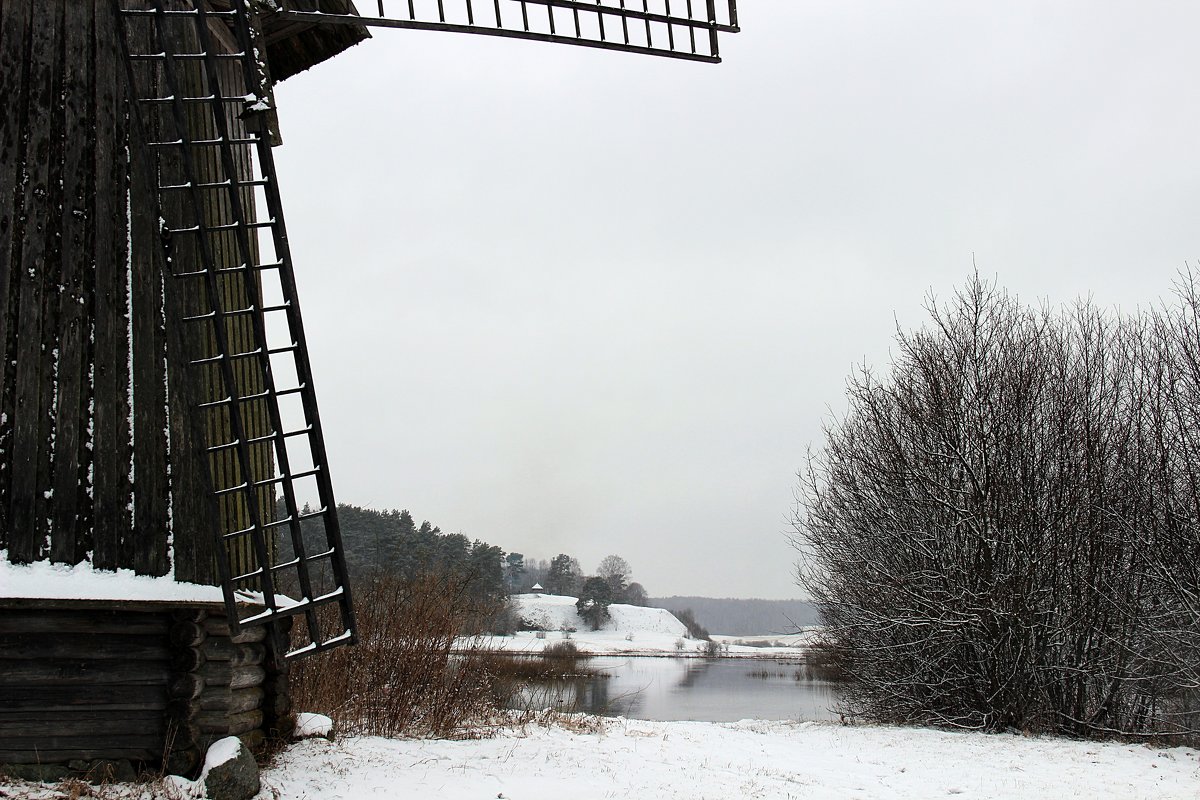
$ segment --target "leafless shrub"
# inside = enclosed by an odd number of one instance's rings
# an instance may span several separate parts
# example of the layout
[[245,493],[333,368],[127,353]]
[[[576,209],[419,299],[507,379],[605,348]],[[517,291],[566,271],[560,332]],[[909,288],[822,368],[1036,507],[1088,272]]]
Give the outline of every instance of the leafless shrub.
[[583,678],[606,678],[610,674],[587,666],[588,656],[580,652],[573,641],[564,641],[550,645],[538,655],[513,654],[502,652],[493,652],[486,656],[488,671],[501,689],[500,694],[507,697],[529,688],[526,684],[533,682],[572,680]]
[[463,637],[476,631],[489,610],[478,608],[460,577],[426,576],[406,582],[381,576],[357,592],[356,609],[360,640],[356,646],[337,649],[298,663],[292,673],[292,690],[296,708],[330,714],[341,732],[385,736],[413,735],[446,738],[475,737],[482,727],[494,721],[503,686],[495,674],[488,650],[478,646],[463,647]]
[[1200,602],[1196,594],[1200,511],[1200,345],[1196,288],[1190,274],[1180,289],[1178,306],[1133,317],[1114,317],[1082,302],[1067,314],[1028,308],[977,277],[947,305],[928,304],[931,323],[925,330],[899,334],[891,374],[881,379],[865,366],[848,381],[849,411],[826,429],[826,443],[801,475],[794,540],[801,553],[798,578],[816,601],[828,626],[824,643],[846,680],[846,712],[873,719],[1086,735],[1194,735]]
[[543,659],[547,661],[565,661],[574,662],[580,658],[581,654],[576,644],[573,641],[565,640],[548,645],[544,647],[541,654]]
[[806,648],[803,666],[796,671],[796,680],[815,680],[842,683],[847,682],[847,676],[844,670],[845,657],[836,644],[819,637]]

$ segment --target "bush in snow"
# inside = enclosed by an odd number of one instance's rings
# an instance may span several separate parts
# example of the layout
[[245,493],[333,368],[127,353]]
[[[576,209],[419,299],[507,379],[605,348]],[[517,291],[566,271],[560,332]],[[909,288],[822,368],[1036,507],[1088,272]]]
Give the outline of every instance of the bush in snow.
[[977,277],[947,305],[928,304],[932,324],[916,333],[899,333],[891,374],[881,377],[864,367],[849,379],[847,414],[826,427],[826,443],[801,475],[794,540],[801,553],[798,577],[819,607],[827,626],[823,653],[847,679],[844,697],[848,712],[874,719],[996,729],[1008,728],[1095,736],[1116,733],[1196,734],[1194,688],[1200,685],[1200,357],[1200,298],[1191,275],[1182,283],[1176,307],[1119,318],[1082,303],[1066,314],[1028,308]]
[[357,586],[356,613],[361,642],[355,646],[335,649],[320,657],[298,661],[291,671],[294,705],[330,715],[337,721],[339,732],[387,736],[414,735],[441,737],[473,735],[480,724],[490,720],[505,689],[492,668],[488,650],[463,646],[463,638],[475,631],[482,610],[462,575],[452,574],[405,580],[380,576],[366,586]]
[[575,643],[570,641],[561,641],[544,647],[541,654],[544,660],[575,661],[581,657],[580,651]]

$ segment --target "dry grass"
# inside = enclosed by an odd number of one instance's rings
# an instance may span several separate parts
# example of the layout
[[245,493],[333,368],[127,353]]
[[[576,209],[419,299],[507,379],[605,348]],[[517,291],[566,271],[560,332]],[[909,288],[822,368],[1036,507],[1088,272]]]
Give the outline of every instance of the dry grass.
[[476,631],[480,620],[493,610],[481,608],[471,599],[468,581],[457,577],[427,576],[408,583],[382,577],[360,591],[355,605],[361,643],[297,663],[291,675],[295,708],[331,715],[339,733],[388,736],[427,736],[441,738],[473,738],[498,723],[505,683],[497,674],[492,653],[481,647],[462,647],[462,638]]
[[513,654],[502,652],[495,652],[486,656],[490,670],[500,683],[508,689],[510,694],[519,689],[519,684],[608,677],[608,673],[600,672],[583,664],[591,657],[580,652],[573,642],[565,641],[549,645],[538,655]]

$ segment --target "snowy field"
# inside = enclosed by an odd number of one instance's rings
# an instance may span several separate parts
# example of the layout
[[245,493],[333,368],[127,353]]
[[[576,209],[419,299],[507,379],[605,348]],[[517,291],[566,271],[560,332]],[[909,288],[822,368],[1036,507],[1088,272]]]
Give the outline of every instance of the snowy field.
[[[569,639],[581,652],[594,655],[663,655],[693,657],[701,655],[706,642],[687,638],[686,627],[667,610],[618,604],[609,606],[611,619],[597,632],[576,613],[576,597],[543,594],[524,594],[511,597],[516,611],[527,625],[542,629],[520,631],[512,636],[482,636],[479,643],[486,647],[513,652],[536,654],[549,645]],[[741,637],[713,636],[722,647],[722,655],[733,657],[774,657],[799,655],[803,649],[805,636],[770,637],[788,643],[783,647],[758,647],[734,644]]]
[[[259,800],[357,800],[361,798],[436,798],[440,800],[517,800],[627,798],[686,800],[757,798],[811,800],[927,800],[931,798],[1014,800],[1109,798],[1124,800],[1196,800],[1200,795],[1200,752],[1183,748],[1156,749],[1140,745],[1094,743],[1024,737],[817,723],[743,722],[736,723],[656,722],[587,718],[573,725],[530,726],[503,731],[491,739],[452,741],[356,738],[334,741],[312,739],[292,745],[264,773]],[[182,799],[179,788],[161,783],[142,786],[109,786],[94,796],[117,800]],[[68,796],[50,785],[0,783],[0,798],[43,800]]]
[[560,727],[534,727],[479,741],[310,740],[292,747],[264,777],[265,785],[283,798],[406,798],[538,800],[545,798],[642,798],[680,800],[755,798],[821,800],[948,797],[1029,800],[1036,798],[1107,798],[1165,800],[1200,798],[1200,753],[1185,749],[1157,750],[1141,746],[891,728],[847,727],[832,723],[739,722],[731,724],[590,719],[600,732],[573,732]]

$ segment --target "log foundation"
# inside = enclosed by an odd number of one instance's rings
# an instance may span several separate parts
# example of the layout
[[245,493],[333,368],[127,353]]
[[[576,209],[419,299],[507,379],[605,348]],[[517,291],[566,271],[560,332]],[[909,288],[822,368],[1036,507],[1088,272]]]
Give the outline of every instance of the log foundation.
[[34,600],[0,599],[0,765],[68,765],[104,761],[129,761],[157,772],[164,767],[172,774],[195,775],[211,742],[235,734],[253,750],[260,750],[268,738],[290,735],[294,720],[287,688],[287,667],[264,628],[248,628],[231,637],[223,606],[155,602]]

